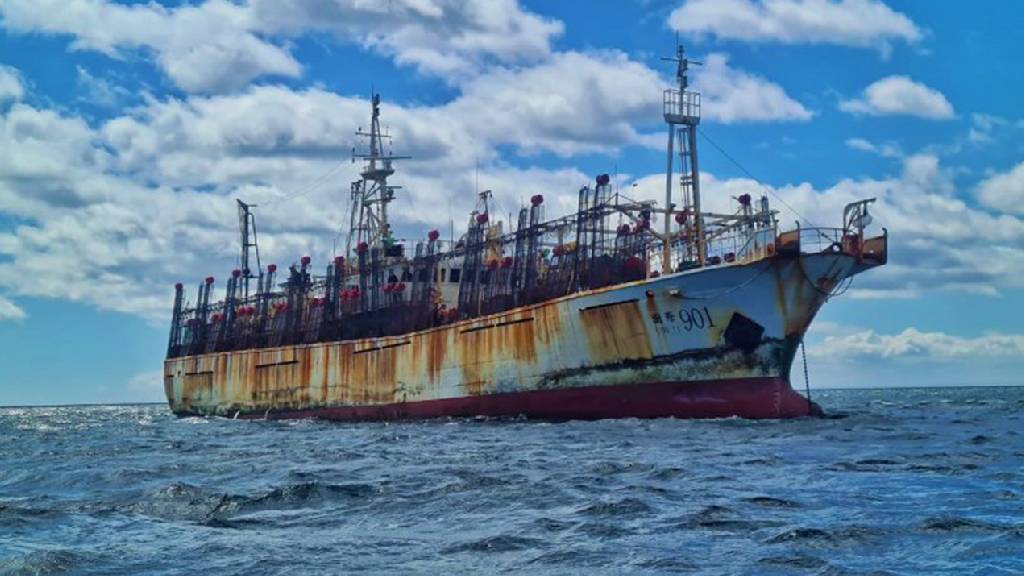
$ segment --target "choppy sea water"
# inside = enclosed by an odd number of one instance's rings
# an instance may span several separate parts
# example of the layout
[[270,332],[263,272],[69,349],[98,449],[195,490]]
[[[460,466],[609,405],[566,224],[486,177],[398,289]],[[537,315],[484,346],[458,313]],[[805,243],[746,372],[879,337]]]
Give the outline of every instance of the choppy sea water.
[[369,574],[1024,574],[1024,387],[817,392],[815,400],[844,418],[754,422],[735,419],[705,421],[641,420],[560,423],[462,420],[388,424],[358,424],[176,419],[162,406],[79,407],[0,409],[0,574],[66,573]]

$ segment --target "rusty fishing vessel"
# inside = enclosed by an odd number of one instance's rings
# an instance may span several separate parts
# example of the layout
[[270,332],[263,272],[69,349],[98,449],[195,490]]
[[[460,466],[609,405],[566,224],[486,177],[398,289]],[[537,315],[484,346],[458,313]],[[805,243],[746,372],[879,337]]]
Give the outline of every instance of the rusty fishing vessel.
[[602,175],[578,191],[578,209],[574,214],[545,220],[543,195],[537,193],[519,212],[514,226],[496,220],[489,191],[480,194],[463,236],[444,241],[435,230],[419,241],[398,241],[391,230],[387,210],[397,188],[388,183],[400,158],[386,151],[380,125],[380,98],[374,95],[368,141],[361,178],[351,184],[351,218],[345,251],[318,273],[305,256],[279,276],[275,265],[262,266],[256,245],[254,212],[240,200],[241,266],[228,278],[225,299],[211,302],[212,276],[199,284],[195,302],[186,302],[183,285],[177,284],[163,383],[170,407],[175,414],[259,418],[311,417],[344,420],[377,420],[455,416],[524,416],[547,419],[587,419],[633,417],[715,417],[784,418],[820,413],[819,408],[789,385],[790,365],[818,309],[857,273],[887,263],[887,234],[867,235],[869,199],[847,205],[839,228],[800,227],[782,231],[767,197],[739,196],[731,213],[702,212],[697,152],[700,94],[687,88],[688,61],[680,47],[676,55],[678,88],[664,92],[663,110],[668,129],[665,205],[631,199],[614,191],[610,177]]

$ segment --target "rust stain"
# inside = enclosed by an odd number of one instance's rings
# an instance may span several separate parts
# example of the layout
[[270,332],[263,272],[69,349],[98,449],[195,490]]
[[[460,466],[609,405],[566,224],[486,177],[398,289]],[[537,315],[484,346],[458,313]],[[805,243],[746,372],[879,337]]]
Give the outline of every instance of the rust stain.
[[825,296],[835,284],[835,280],[825,276],[815,286],[812,279],[808,278],[801,262],[798,258],[776,259],[772,261],[775,285],[775,303],[783,321],[783,334],[788,337],[801,335],[805,332],[816,313],[825,300]]
[[399,358],[400,354],[405,352],[405,345],[401,344],[406,340],[398,339],[382,342],[382,350],[372,353],[377,364],[375,384],[375,403],[390,403],[395,401],[396,391],[398,387],[398,378]]
[[331,362],[335,352],[336,346],[328,345],[320,347],[318,357],[321,363],[318,367],[318,372],[320,376],[320,394],[319,401],[321,405],[326,405],[328,401],[328,392],[330,385],[330,372],[329,367],[333,364]]
[[617,362],[626,359],[647,359],[653,357],[650,339],[637,302],[631,301],[619,304],[584,310],[580,313],[583,330],[586,334],[591,360],[597,365]]
[[659,316],[660,314],[655,298],[645,298],[645,307],[649,316]]
[[234,383],[240,381],[240,371],[245,363],[245,355],[223,354],[218,355],[217,362],[225,374],[225,378],[217,382],[217,396],[221,404],[231,404],[234,398]]
[[309,347],[305,347],[298,351],[299,360],[298,369],[299,377],[297,382],[291,382],[289,388],[295,390],[303,400],[308,400],[310,392],[312,370],[311,361],[311,351]]
[[808,287],[797,258],[773,259],[771,263],[775,287],[774,294],[776,306],[783,321],[783,335],[788,336],[801,333],[807,319],[799,313],[803,308],[807,298],[806,291]]
[[648,359],[653,357],[649,335],[638,305],[634,304],[624,306],[614,307],[611,321],[615,328],[614,332],[619,340],[618,347],[624,359]]
[[[562,332],[565,301],[558,300],[404,336],[325,344],[288,346],[269,349],[210,354],[178,361],[178,366],[189,366],[193,375],[181,378],[181,408],[204,407],[207,411],[256,410],[336,405],[372,405],[404,401],[410,396],[434,397],[445,381],[445,367],[461,371],[461,386],[467,395],[487,394],[499,374],[515,376],[523,366],[537,363],[542,350],[551,365],[559,365],[558,353],[568,335]],[[651,344],[638,302],[585,315],[583,321],[587,333],[599,340],[591,342],[593,362],[652,357]],[[169,397],[175,397],[173,380]]]
[[[657,304],[656,298],[647,297],[644,302],[644,306],[648,318],[656,318],[661,316],[661,314]],[[657,338],[660,345],[660,349],[664,349],[668,347],[668,337],[666,333],[658,331],[655,331],[655,337]]]
[[[637,299],[579,309],[579,298],[605,291],[599,290],[397,337],[208,354],[165,362],[165,390],[175,410],[229,413],[240,408],[245,411],[343,405],[367,406],[461,394],[475,396],[497,391],[516,377],[525,390],[553,374],[576,374],[628,372],[640,365],[655,375],[667,374],[670,366],[672,378],[704,378],[711,376],[769,373],[771,367],[763,355],[687,356],[685,374],[671,355],[665,335],[648,327],[649,317],[660,313],[657,298],[644,298],[643,289],[633,293]],[[770,315],[772,337],[800,335],[825,299],[822,293],[833,287],[835,270],[814,275],[827,277],[815,286],[807,279],[800,259],[776,256],[764,263],[773,277],[760,287],[774,289],[771,297],[779,316]],[[709,307],[712,323],[708,330],[709,348],[716,347],[733,313],[744,307],[740,303],[729,307]],[[543,374],[530,365],[543,365]]]
[[561,336],[562,324],[562,319],[559,306],[554,302],[540,305],[528,311],[533,314],[536,334],[536,341],[543,346],[549,346],[558,341]]
[[425,338],[427,345],[427,361],[428,375],[431,383],[439,383],[441,374],[448,347],[448,339],[452,332],[451,330],[433,330],[422,335],[418,338]]
[[197,373],[184,373],[183,383],[182,402],[189,408],[195,403],[203,402],[208,400],[212,392],[213,380],[213,372],[199,372]]
[[[530,315],[521,315],[516,318],[525,321],[514,324],[505,329],[510,341],[508,345],[511,349],[513,357],[519,361],[534,364],[537,360],[535,321]],[[526,321],[525,318],[532,318]]]
[[606,308],[592,310],[581,312],[581,321],[583,328],[586,333],[591,359],[600,364],[611,361],[619,355],[614,334],[613,327],[610,323]]
[[728,326],[728,322],[732,318],[733,314],[740,311],[734,308],[724,309],[717,309],[713,310],[709,308],[709,312],[711,316],[711,325],[707,330],[709,347],[714,347],[718,345],[722,342],[723,334]]
[[[421,335],[416,334],[411,339],[411,343],[409,347],[409,364],[405,368],[414,370],[418,367],[426,367],[425,347],[426,339]],[[433,378],[428,375],[428,378],[433,382]],[[424,372],[430,373],[429,369]]]
[[774,292],[775,306],[782,319],[786,335],[790,330],[790,325],[788,309],[788,302],[785,285],[783,278],[783,272],[782,267],[790,260],[772,259],[770,264],[772,271],[775,288]]
[[370,400],[369,396],[370,392],[368,384],[370,376],[370,368],[368,364],[368,353],[362,352],[358,352],[353,348],[350,358],[350,369],[347,373],[350,386],[351,394],[350,401],[355,404],[366,404]]
[[467,395],[476,396],[480,395],[482,391],[484,383],[482,377],[479,364],[473,363],[467,363],[460,366],[462,377],[462,385],[464,390]]
[[350,404],[354,402],[354,396],[352,386],[355,362],[353,355],[354,345],[350,343],[346,343],[341,345],[339,350],[338,375],[339,388],[336,400],[346,404]]
[[165,394],[165,398],[173,398],[173,386],[176,367],[177,362],[166,361],[164,364],[164,377],[163,381]]
[[462,377],[462,384],[467,395],[478,395],[482,393],[484,383],[481,373],[481,364],[489,361],[490,346],[487,339],[491,330],[481,330],[473,332],[452,331],[458,339],[456,343],[458,361]]

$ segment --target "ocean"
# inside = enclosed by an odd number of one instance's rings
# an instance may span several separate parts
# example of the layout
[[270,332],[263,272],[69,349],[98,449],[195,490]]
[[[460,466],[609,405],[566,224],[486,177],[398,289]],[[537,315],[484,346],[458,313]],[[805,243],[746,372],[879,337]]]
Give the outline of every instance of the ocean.
[[23,408],[0,408],[0,574],[180,574],[748,574],[1024,574],[1024,387],[816,391],[814,397],[833,417],[785,421],[683,420],[564,422],[466,420],[355,424],[303,421],[241,421],[174,417],[162,405]]

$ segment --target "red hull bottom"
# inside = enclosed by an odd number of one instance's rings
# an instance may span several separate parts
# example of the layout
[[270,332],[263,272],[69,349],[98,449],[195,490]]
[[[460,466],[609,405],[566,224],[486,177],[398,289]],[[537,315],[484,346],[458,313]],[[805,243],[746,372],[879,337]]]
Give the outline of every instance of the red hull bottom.
[[368,421],[483,416],[496,417],[525,415],[530,418],[549,420],[674,417],[679,418],[718,418],[735,416],[754,419],[773,418],[788,418],[822,414],[821,408],[794,391],[786,380],[781,378],[746,378],[738,379],[690,382],[668,382],[542,390],[484,395],[374,406],[348,406],[248,413],[239,417],[276,419],[295,418],[315,418],[344,421]]

